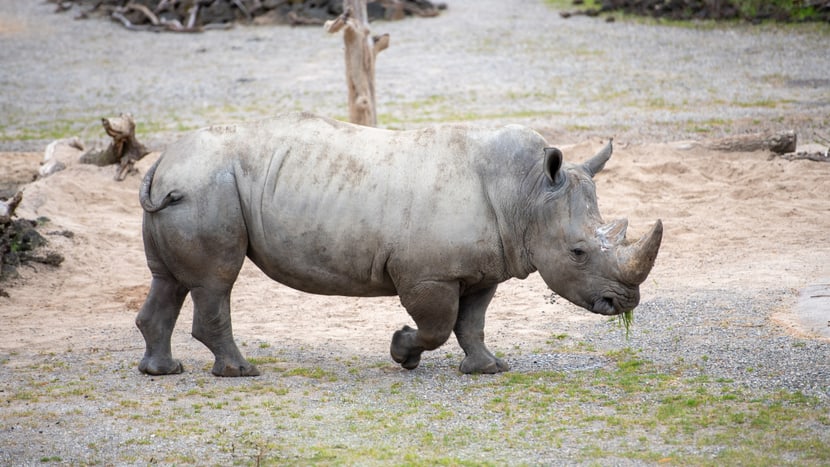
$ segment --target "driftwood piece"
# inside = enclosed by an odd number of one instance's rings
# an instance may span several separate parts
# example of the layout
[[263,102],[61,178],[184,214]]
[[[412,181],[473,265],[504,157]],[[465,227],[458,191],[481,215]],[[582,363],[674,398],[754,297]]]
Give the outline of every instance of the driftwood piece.
[[778,133],[753,133],[714,139],[704,140],[696,144],[705,148],[718,151],[731,152],[771,151],[777,154],[783,154],[795,152],[797,144],[797,137],[794,131],[790,130]]
[[[125,28],[135,31],[165,31],[191,33],[196,32],[201,32],[206,28],[195,24],[200,4],[196,3],[189,8],[186,24],[183,25],[178,19],[168,19],[158,17],[155,13],[145,6],[140,4],[131,3],[116,9],[112,12],[111,17],[115,20],[119,21]],[[139,23],[135,23],[129,19],[126,14],[131,11],[136,11],[142,14],[147,22]],[[229,23],[228,25],[220,25],[220,27],[232,27]]]
[[800,151],[798,152],[790,153],[781,155],[781,157],[785,159],[790,161],[797,160],[808,160],[818,162],[830,162],[830,151],[821,152],[819,151],[812,152],[806,151]]
[[127,174],[135,171],[134,166],[135,162],[147,155],[150,151],[135,138],[135,122],[130,114],[122,114],[118,117],[101,120],[106,133],[114,139],[107,148],[102,151],[91,150],[80,157],[81,162],[101,166],[119,164],[119,169],[116,174],[115,179],[119,181],[123,180]]
[[815,134],[814,137],[821,143],[814,144],[810,144],[803,146],[801,151],[781,155],[782,158],[792,161],[793,160],[807,160],[819,162],[830,162],[830,138],[820,134]]
[[366,0],[344,0],[344,13],[337,18],[326,22],[324,27],[327,32],[336,33],[343,29],[345,49],[345,57],[349,105],[349,118],[350,122],[367,126],[377,126],[375,87],[375,62],[377,54],[389,46],[389,35],[372,36],[368,24],[366,5]]
[[42,177],[46,177],[66,168],[68,164],[74,163],[78,160],[78,156],[84,151],[84,143],[77,137],[72,137],[54,141],[48,144],[44,152],[43,162],[38,170],[38,174]]

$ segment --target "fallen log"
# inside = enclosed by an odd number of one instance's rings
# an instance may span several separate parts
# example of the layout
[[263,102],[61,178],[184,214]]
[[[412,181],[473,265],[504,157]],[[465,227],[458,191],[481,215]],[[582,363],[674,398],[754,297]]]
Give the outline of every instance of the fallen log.
[[784,154],[794,152],[797,145],[797,137],[794,131],[790,130],[778,133],[757,133],[745,134],[721,138],[704,140],[696,143],[696,145],[712,150],[727,152],[742,152],[769,151],[779,154]]

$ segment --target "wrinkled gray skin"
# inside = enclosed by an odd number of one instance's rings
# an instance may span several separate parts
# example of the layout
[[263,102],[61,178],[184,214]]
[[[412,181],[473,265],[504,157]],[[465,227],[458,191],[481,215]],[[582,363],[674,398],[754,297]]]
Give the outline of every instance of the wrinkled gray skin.
[[211,127],[192,133],[171,146],[145,176],[139,197],[144,208],[143,233],[147,262],[153,276],[150,291],[136,321],[146,341],[146,352],[138,368],[147,374],[170,374],[184,371],[171,352],[171,334],[187,292],[195,303],[192,334],[216,355],[212,373],[222,376],[258,376],[259,370],[243,358],[232,337],[229,295],[246,256],[275,281],[309,293],[350,296],[398,296],[418,328],[403,327],[392,336],[391,356],[406,369],[416,368],[423,351],[437,349],[454,332],[466,355],[459,369],[465,373],[496,373],[509,368],[484,345],[485,313],[499,283],[539,271],[546,284],[566,299],[593,312],[612,316],[634,308],[639,302],[639,288],[654,263],[663,232],[660,221],[638,243],[625,240],[625,220],[605,224],[599,214],[592,176],[601,170],[611,153],[611,144],[583,165],[562,164],[562,154],[532,130],[514,125],[491,131],[453,126],[398,132],[361,127],[304,114],[294,114],[250,124]]

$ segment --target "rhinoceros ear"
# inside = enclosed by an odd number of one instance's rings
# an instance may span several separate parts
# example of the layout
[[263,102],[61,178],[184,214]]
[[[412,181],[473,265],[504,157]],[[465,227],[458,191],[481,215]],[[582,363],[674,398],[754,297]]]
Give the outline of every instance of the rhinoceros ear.
[[544,165],[545,173],[551,183],[556,185],[557,181],[557,175],[561,167],[563,159],[563,154],[558,148],[552,147],[548,147],[544,149],[545,158]]
[[590,159],[583,164],[583,167],[589,174],[592,177],[601,171],[611,156],[613,150],[612,145],[612,140],[609,140],[606,146]]

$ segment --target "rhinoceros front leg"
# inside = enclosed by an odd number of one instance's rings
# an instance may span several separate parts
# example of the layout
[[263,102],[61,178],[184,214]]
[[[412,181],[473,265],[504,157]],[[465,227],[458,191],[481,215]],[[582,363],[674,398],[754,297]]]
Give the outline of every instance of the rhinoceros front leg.
[[458,341],[466,355],[460,366],[460,371],[467,374],[472,373],[496,373],[506,371],[510,368],[504,361],[494,356],[484,344],[484,331],[486,310],[495,293],[497,286],[488,288],[460,298],[458,317],[454,330]]
[[179,284],[175,279],[160,276],[153,278],[148,296],[136,319],[136,324],[144,337],[146,346],[145,354],[139,365],[139,370],[144,373],[153,375],[176,374],[183,372],[183,367],[180,361],[173,358],[171,348],[171,336],[188,290]]
[[428,282],[422,282],[411,288],[399,290],[401,302],[417,325],[417,329],[405,326],[393,335],[390,351],[393,360],[405,368],[410,370],[416,368],[419,364],[422,352],[426,350],[434,350],[446,342],[452,332],[458,311],[459,287],[457,283]]
[[230,288],[216,290],[206,287],[197,287],[191,290],[191,294],[194,304],[194,315],[192,331],[192,336],[207,346],[215,356],[215,362],[211,373],[217,376],[233,377],[242,376],[260,376],[259,370],[244,358],[235,343],[233,338],[230,313]]

